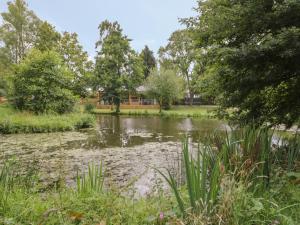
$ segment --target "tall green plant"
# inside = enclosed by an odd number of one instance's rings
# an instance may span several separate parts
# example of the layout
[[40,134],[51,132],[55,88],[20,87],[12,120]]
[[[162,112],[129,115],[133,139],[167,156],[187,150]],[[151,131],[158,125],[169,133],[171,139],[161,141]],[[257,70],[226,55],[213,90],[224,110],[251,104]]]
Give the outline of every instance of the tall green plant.
[[[210,142],[211,148],[216,148],[218,152],[222,152],[222,162],[225,166],[226,172],[234,174],[237,180],[241,180],[255,184],[261,184],[265,188],[269,186],[269,180],[271,171],[272,153],[272,144],[273,132],[266,128],[257,128],[249,126],[244,128],[234,130],[230,132],[226,132],[225,135],[221,134],[215,134],[210,140]],[[263,181],[258,183],[257,179]]]
[[211,213],[214,205],[216,204],[218,195],[220,188],[221,173],[220,166],[220,156],[215,156],[211,149],[207,146],[202,149],[199,148],[195,157],[189,150],[188,142],[186,139],[183,143],[183,157],[185,169],[186,186],[188,191],[189,203],[185,203],[181,192],[179,191],[177,183],[175,178],[169,170],[167,170],[167,175],[160,171],[159,172],[165,179],[167,181],[175,195],[178,205],[182,215],[184,216],[188,213],[188,209],[191,209],[193,213],[202,213],[204,212]]
[[104,179],[102,161],[99,166],[98,166],[93,163],[88,165],[88,171],[87,173],[83,172],[81,176],[77,172],[76,182],[77,180],[77,192],[80,193],[86,193],[95,192],[99,193],[102,192],[103,188]]

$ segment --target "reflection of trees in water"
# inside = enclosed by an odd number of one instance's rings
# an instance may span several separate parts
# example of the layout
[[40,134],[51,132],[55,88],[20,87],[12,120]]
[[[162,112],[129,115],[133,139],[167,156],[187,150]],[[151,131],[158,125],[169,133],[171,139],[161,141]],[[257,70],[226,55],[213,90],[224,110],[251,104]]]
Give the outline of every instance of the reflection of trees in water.
[[172,118],[150,117],[134,117],[103,115],[105,116],[99,116],[98,124],[99,123],[98,135],[100,147],[114,146],[123,147],[138,145],[148,142],[180,141],[186,136],[190,137],[192,142],[198,142],[201,136],[215,129],[220,129],[221,123],[217,121],[207,120],[199,120],[191,118]]

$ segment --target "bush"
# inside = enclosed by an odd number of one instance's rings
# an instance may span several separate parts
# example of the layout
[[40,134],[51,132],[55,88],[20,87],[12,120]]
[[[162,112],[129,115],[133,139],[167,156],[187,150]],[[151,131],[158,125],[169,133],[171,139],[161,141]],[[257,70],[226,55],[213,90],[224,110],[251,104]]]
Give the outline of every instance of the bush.
[[163,70],[159,71],[153,70],[151,74],[147,79],[147,80],[145,84],[147,91],[147,95],[156,99],[159,104],[160,108],[160,112],[162,108],[166,109],[170,109],[171,106],[174,100],[176,100],[180,98],[184,95],[184,83],[182,79],[178,77],[174,71],[170,70]]
[[41,52],[37,50],[34,50],[28,54],[21,64],[17,66],[16,73],[14,80],[14,103],[17,109],[31,111],[35,113],[58,113],[60,114],[72,111],[75,103],[76,99],[71,90],[71,76],[69,71],[64,66],[58,54],[52,51],[46,52]]
[[86,104],[85,107],[85,111],[89,113],[90,113],[96,108],[94,104],[88,103],[90,104]]

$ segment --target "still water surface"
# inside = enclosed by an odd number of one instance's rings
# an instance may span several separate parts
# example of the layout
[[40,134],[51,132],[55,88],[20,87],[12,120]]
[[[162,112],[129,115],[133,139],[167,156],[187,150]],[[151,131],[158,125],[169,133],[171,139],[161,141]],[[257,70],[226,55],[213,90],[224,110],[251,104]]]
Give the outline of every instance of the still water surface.
[[96,129],[91,129],[78,132],[72,132],[41,134],[26,134],[8,135],[0,136],[0,162],[7,158],[14,157],[28,167],[34,165],[39,168],[41,180],[45,185],[50,185],[56,182],[60,179],[65,179],[68,185],[73,185],[78,170],[86,170],[88,163],[92,162],[96,163],[103,162],[106,176],[106,183],[112,185],[123,188],[132,183],[130,187],[136,191],[139,195],[145,195],[154,191],[158,187],[159,179],[157,174],[153,168],[180,168],[181,140],[187,135],[192,145],[196,146],[200,138],[208,134],[217,130],[224,130],[228,128],[222,121],[194,118],[177,118],[143,117],[117,116],[102,115],[97,118],[97,124]]

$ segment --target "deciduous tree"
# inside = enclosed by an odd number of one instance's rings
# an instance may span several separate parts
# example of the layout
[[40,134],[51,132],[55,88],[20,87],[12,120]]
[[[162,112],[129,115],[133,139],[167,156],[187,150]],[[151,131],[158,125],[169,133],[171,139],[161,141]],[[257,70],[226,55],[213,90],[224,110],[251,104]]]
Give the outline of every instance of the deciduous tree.
[[185,30],[179,30],[174,32],[171,36],[167,45],[159,49],[160,63],[163,68],[175,70],[178,74],[182,76],[186,82],[186,86],[189,93],[190,104],[192,105],[193,103],[194,94],[195,90],[193,86],[194,80],[193,72],[193,68],[195,63],[196,52],[195,48],[191,34],[186,28]]
[[215,54],[212,63],[215,67],[217,87],[220,92],[221,99],[220,103],[224,109],[235,108],[234,118],[244,123],[254,122],[260,124],[267,122],[274,124],[282,123],[291,125],[299,119],[300,111],[300,16],[300,0],[284,0],[280,1],[264,0],[247,0],[241,1],[221,0],[209,0],[207,1],[199,1],[198,11],[199,15],[195,20],[191,20],[196,32],[194,37],[199,48],[203,46]]
[[99,87],[103,88],[105,94],[103,97],[114,103],[116,107],[116,112],[120,112],[120,106],[122,94],[135,91],[135,88],[141,84],[143,76],[143,66],[140,58],[135,51],[130,48],[130,40],[127,36],[123,35],[122,30],[118,22],[114,22],[104,21],[99,25],[100,39],[96,44],[97,51],[95,73],[98,79]]
[[151,70],[155,68],[156,66],[156,60],[153,53],[149,48],[147,45],[146,45],[144,49],[142,51],[140,55],[142,59],[144,67],[144,74],[145,80],[150,74]]
[[184,91],[184,82],[182,78],[177,76],[175,71],[169,70],[152,70],[151,74],[146,81],[145,84],[146,89],[149,96],[154,98],[158,101],[160,108],[160,113],[164,105],[167,109],[168,108],[172,105],[173,101],[174,101],[183,97]]
[[9,49],[10,57],[14,63],[19,63],[26,53],[33,45],[35,43],[37,31],[40,23],[40,21],[33,11],[29,10],[24,0],[16,0],[13,2],[8,2],[8,12],[1,13],[3,23],[0,29],[0,39],[5,48]]
[[87,93],[87,89],[91,86],[91,82],[93,74],[93,68],[94,66],[93,61],[90,60],[87,52],[83,50],[82,46],[79,42],[77,33],[72,33],[64,32],[61,39],[59,43],[59,51],[62,57],[64,62],[73,74],[73,78],[72,85],[74,92],[78,95],[82,97],[86,97]]

